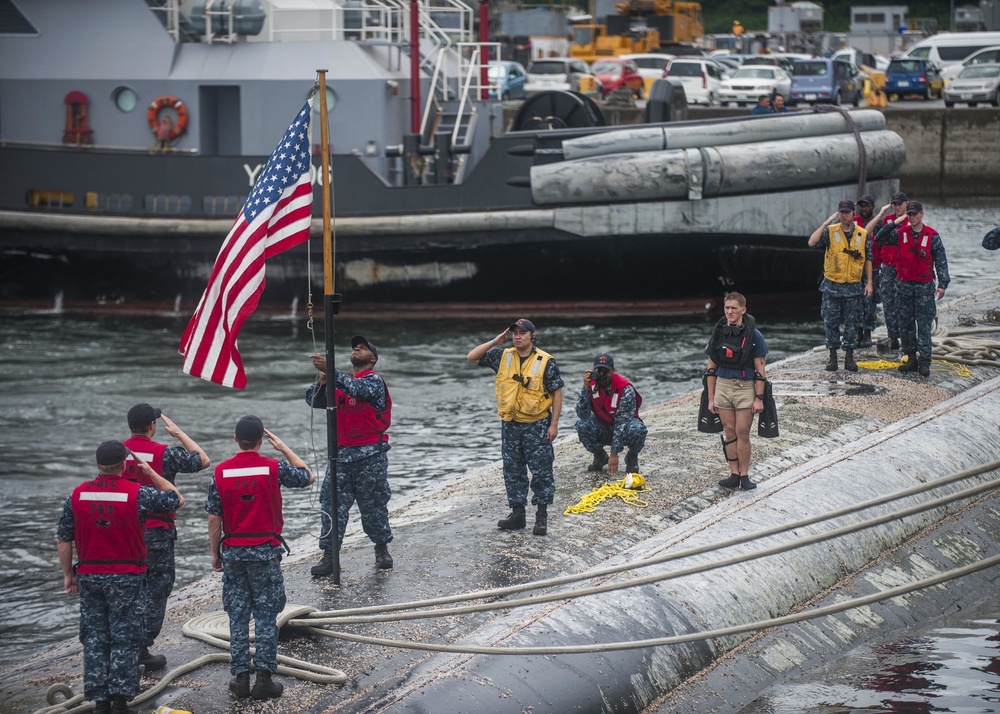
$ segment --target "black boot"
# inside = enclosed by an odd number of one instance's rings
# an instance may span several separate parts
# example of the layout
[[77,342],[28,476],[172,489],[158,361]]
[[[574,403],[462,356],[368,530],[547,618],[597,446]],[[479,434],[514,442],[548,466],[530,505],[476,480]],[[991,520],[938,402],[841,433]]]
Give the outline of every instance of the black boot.
[[909,373],[917,371],[918,365],[917,357],[915,353],[907,354],[907,361],[903,363],[898,367],[898,371],[902,373]]
[[607,463],[609,459],[607,454],[603,449],[598,453],[594,454],[593,462],[587,468],[588,471],[593,472],[600,472]]
[[110,714],[132,714],[132,710],[128,706],[128,698],[123,695],[113,695],[110,699]]
[[918,372],[920,376],[925,377],[929,377],[930,373],[930,365],[926,362],[921,361],[918,366]]
[[638,454],[630,448],[627,453],[625,462],[626,466],[626,471],[629,473],[639,473],[638,460]]
[[312,567],[310,572],[314,576],[324,576],[332,574],[334,569],[332,550],[324,549],[322,558],[317,564]]
[[393,560],[388,551],[387,544],[375,544],[376,564],[376,569],[387,570],[393,568]]
[[858,344],[858,347],[863,348],[872,347],[873,343],[871,337],[871,331],[863,328],[860,332],[860,336]]
[[250,680],[250,672],[242,672],[234,677],[229,684],[229,691],[236,699],[245,699],[249,698],[251,693]]
[[525,510],[525,506],[521,505],[515,505],[507,518],[502,520],[498,521],[498,528],[505,530],[511,530],[524,529],[526,525]]
[[846,371],[856,372],[858,371],[858,367],[854,359],[853,349],[847,348],[845,351],[844,367]]
[[547,534],[547,504],[539,504],[537,508],[533,530],[533,534],[537,536],[543,536]]
[[148,648],[144,647],[141,651],[139,660],[139,664],[145,667],[146,673],[159,670],[165,667],[167,662],[166,657],[162,655],[154,655],[149,653]]
[[740,485],[740,477],[737,473],[732,473],[729,477],[718,482],[721,487],[732,489],[737,489]]
[[110,708],[111,705],[109,700],[102,700],[94,702],[93,714],[110,714],[111,709]]
[[740,481],[740,489],[744,491],[754,490],[758,485],[750,479],[749,475],[743,475],[739,477]]
[[890,350],[900,350],[900,342],[898,338],[891,338],[890,343]]
[[279,682],[273,681],[271,672],[264,670],[259,670],[256,674],[256,679],[251,694],[252,698],[259,700],[277,698],[281,696],[283,692],[283,685]]
[[829,358],[828,362],[825,367],[826,371],[838,371],[838,366],[837,349],[829,349]]

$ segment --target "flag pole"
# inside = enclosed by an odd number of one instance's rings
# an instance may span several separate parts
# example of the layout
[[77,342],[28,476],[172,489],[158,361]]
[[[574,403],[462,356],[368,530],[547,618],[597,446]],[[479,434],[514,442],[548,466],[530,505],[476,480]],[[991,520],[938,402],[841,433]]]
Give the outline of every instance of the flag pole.
[[337,486],[337,456],[339,448],[337,426],[337,408],[335,378],[335,316],[341,304],[342,296],[334,292],[334,248],[331,226],[331,200],[333,185],[330,168],[328,112],[326,82],[326,69],[318,70],[321,131],[321,172],[319,182],[322,188],[323,244],[324,254],[324,323],[326,358],[327,435],[329,483],[331,491],[331,523],[333,570],[332,575],[334,584],[340,586],[340,581],[339,490]]

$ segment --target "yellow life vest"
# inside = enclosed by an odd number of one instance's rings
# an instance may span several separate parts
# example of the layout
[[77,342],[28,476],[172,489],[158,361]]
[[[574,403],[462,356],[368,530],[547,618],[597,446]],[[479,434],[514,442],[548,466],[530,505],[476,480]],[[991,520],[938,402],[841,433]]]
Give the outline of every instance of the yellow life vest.
[[536,348],[522,360],[514,347],[504,349],[496,376],[496,395],[499,415],[502,420],[529,423],[538,421],[549,416],[553,398],[544,388],[544,373],[552,356]]
[[839,222],[828,228],[830,245],[827,247],[824,260],[824,275],[828,280],[838,283],[857,283],[861,282],[865,261],[867,232],[859,226],[855,225],[854,231],[849,241],[845,235]]

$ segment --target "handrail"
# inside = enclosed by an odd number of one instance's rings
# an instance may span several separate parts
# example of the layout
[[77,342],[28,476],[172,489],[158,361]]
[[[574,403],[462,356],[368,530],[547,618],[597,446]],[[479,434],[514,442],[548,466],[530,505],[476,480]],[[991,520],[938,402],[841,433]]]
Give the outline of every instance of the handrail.
[[[437,99],[435,91],[436,84],[441,73],[441,67],[444,53],[438,52],[430,82],[428,96],[420,126],[420,134],[421,140],[425,134],[427,125],[429,120],[430,112],[432,106],[437,104]],[[447,102],[448,90],[446,80],[443,86],[443,99]]]

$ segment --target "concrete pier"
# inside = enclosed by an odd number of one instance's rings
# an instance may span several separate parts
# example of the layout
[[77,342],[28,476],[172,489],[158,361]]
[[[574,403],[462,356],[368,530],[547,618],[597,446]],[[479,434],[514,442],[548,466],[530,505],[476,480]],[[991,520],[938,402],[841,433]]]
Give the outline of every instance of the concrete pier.
[[[892,368],[825,373],[826,351],[813,351],[768,366],[778,404],[781,437],[767,440],[753,434],[755,491],[730,493],[715,484],[728,473],[717,436],[696,432],[697,392],[642,410],[650,433],[639,464],[648,486],[642,508],[609,499],[587,514],[563,515],[563,511],[609,477],[586,472],[590,458],[570,431],[556,441],[556,499],[545,538],[526,531],[500,532],[495,523],[507,513],[499,463],[392,504],[394,570],[376,572],[372,547],[353,520],[342,556],[342,586],[308,576],[318,554],[311,539],[292,543],[294,555],[284,561],[288,601],[324,611],[414,601],[593,570],[718,543],[900,491],[1000,457],[1000,368],[975,366],[968,377],[936,363],[929,378],[904,375]],[[839,655],[866,639],[996,596],[1000,566],[952,582],[866,607],[754,635],[747,633],[641,649],[572,654],[457,654],[390,648],[284,631],[279,653],[345,671],[350,681],[345,686],[319,685],[284,677],[285,696],[273,702],[233,706],[227,693],[228,667],[216,662],[179,678],[159,696],[134,708],[148,712],[163,704],[196,712],[546,712],[733,711],[778,678]],[[776,617],[894,587],[1000,554],[1000,497],[994,492],[810,546],[638,587],[510,610],[377,624],[346,624],[330,629],[405,642],[490,647],[586,646],[704,632]],[[819,525],[709,553],[555,589],[562,591],[662,574],[798,540],[830,528],[852,524],[999,478],[995,471]],[[47,686],[62,681],[81,692],[82,655],[75,639],[25,661],[0,677],[4,713],[41,709]],[[196,615],[221,609],[221,576],[214,574],[174,595],[157,649],[168,657],[168,670],[217,649],[181,636],[181,624]],[[939,306],[940,326],[957,331],[959,314],[979,317],[1000,304],[999,287]],[[1000,341],[1000,324],[990,324],[980,337]],[[874,348],[857,353],[859,362],[879,359]]]

